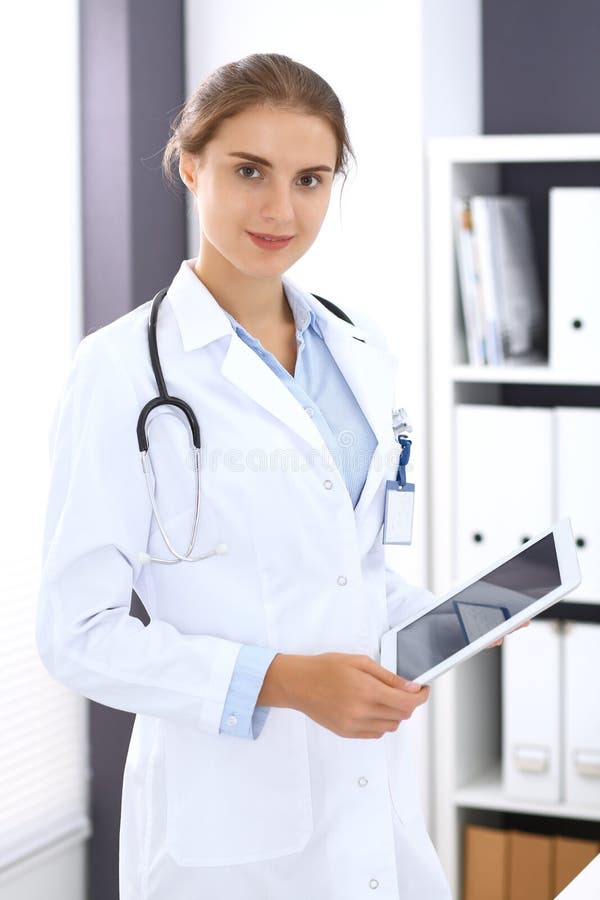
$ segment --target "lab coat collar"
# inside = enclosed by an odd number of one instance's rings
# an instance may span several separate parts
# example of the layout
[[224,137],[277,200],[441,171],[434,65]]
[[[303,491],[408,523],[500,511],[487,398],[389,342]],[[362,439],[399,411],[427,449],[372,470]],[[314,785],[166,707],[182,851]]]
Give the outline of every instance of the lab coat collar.
[[[194,271],[195,259],[183,260],[168,290],[167,298],[173,311],[181,335],[184,352],[198,349],[221,337],[231,334],[239,323],[220,306],[212,294]],[[310,324],[321,338],[323,337],[319,320],[324,306],[311,295],[307,295],[287,275],[283,275],[282,280],[287,299],[294,317],[297,330],[303,333]],[[361,332],[358,328],[354,333],[360,336]]]
[[208,289],[195,273],[193,269],[196,259],[182,260],[179,270],[170,285],[165,299],[169,302],[177,323],[185,352],[198,349],[221,337],[233,334],[234,330],[225,312]]

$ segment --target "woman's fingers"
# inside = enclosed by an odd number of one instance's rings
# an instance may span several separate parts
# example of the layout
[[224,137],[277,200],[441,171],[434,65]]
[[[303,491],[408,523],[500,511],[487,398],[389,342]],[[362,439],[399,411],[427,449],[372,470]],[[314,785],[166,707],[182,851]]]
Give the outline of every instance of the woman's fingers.
[[[528,620],[523,623],[510,631],[508,634],[511,634],[518,630],[527,626],[531,624],[531,620]],[[503,641],[503,638],[501,638],[486,646],[486,649],[489,649],[493,647],[502,645]]]
[[492,648],[496,646],[500,646],[503,642],[503,638],[500,638],[494,642],[488,645],[487,645],[486,649],[488,649]]

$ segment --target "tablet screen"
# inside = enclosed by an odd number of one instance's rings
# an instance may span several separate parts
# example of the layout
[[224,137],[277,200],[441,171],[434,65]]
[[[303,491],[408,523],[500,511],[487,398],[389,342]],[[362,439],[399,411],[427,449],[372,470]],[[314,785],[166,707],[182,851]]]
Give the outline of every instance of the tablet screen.
[[397,672],[409,680],[420,676],[489,631],[561,585],[554,535],[550,533],[421,617],[397,632]]

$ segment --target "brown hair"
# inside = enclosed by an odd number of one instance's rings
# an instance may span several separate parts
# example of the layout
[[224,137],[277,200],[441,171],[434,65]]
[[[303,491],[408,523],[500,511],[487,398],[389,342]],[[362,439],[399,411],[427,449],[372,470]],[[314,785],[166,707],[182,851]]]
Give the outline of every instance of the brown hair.
[[162,171],[168,182],[173,185],[178,184],[178,178],[174,177],[173,168],[177,168],[183,150],[197,157],[215,134],[221,122],[251,106],[266,105],[319,116],[327,121],[333,130],[338,145],[334,174],[343,173],[345,185],[349,155],[356,161],[347,132],[342,104],[330,85],[313,70],[285,55],[270,53],[257,53],[223,65],[212,71],[191,94],[171,124],[171,135],[163,152]]

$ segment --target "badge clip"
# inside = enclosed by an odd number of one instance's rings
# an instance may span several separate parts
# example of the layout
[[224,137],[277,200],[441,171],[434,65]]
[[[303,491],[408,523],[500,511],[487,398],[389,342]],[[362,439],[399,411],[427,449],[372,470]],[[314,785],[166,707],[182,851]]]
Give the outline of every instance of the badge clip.
[[401,447],[396,481],[387,480],[386,487],[382,543],[387,544],[395,544],[408,545],[412,543],[412,535],[414,504],[414,484],[406,482],[406,466],[409,462],[412,442],[404,433],[412,431],[405,409],[393,410],[392,416],[394,436],[398,441]]

